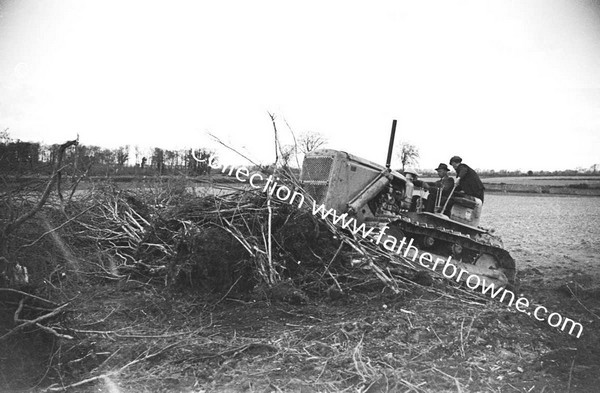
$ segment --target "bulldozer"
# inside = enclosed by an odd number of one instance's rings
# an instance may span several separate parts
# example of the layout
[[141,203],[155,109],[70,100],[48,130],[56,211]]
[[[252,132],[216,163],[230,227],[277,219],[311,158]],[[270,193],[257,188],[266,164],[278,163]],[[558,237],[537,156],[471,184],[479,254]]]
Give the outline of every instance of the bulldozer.
[[[392,125],[386,165],[384,166],[342,151],[327,149],[316,150],[305,155],[300,176],[300,182],[305,191],[319,204],[352,217],[359,223],[365,223],[370,226],[387,227],[385,236],[393,236],[397,239],[410,239],[421,253],[426,252],[437,257],[444,258],[463,269],[499,286],[514,287],[516,277],[515,262],[508,251],[504,249],[501,238],[495,235],[493,230],[480,226],[479,221],[482,207],[481,202],[467,196],[451,196],[452,206],[447,209],[433,190],[424,190],[410,171],[403,173],[390,169],[396,126],[395,119]],[[424,199],[427,194],[431,198],[437,198],[435,212],[423,211]]]

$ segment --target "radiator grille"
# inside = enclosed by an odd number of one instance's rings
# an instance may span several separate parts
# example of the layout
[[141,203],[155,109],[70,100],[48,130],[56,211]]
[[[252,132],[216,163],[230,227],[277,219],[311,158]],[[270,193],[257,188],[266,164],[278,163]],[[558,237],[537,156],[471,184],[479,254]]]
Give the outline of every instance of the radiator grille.
[[329,184],[328,183],[332,167],[333,157],[321,156],[316,157],[309,157],[304,159],[301,175],[301,181],[306,192],[318,203],[323,203],[326,198]]
[[309,157],[304,159],[302,168],[301,177],[301,181],[328,181],[333,161],[333,157],[321,156],[315,157]]
[[308,183],[304,183],[303,187],[307,194],[313,198],[318,205],[324,203],[327,193],[328,189],[328,185],[312,184]]

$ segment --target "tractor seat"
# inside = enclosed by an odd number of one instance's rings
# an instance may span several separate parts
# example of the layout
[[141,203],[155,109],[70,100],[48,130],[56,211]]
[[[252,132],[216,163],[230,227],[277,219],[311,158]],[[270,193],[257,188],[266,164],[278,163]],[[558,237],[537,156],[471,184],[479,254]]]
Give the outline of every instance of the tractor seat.
[[453,198],[452,199],[454,203],[467,208],[475,209],[477,205],[477,202],[475,197],[468,195],[460,195],[462,196],[457,196]]

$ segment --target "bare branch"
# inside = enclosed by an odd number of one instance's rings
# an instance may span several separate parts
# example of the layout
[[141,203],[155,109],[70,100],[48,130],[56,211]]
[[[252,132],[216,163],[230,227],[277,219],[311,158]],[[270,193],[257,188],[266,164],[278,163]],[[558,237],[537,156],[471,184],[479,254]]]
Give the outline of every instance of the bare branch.
[[34,325],[39,328],[59,338],[70,340],[72,340],[75,338],[69,335],[59,333],[55,330],[49,327],[37,323]]
[[300,165],[298,159],[298,142],[296,139],[295,133],[285,118],[284,117],[284,121],[290,132],[291,133],[294,140],[294,154],[297,166],[300,168]]
[[262,166],[256,163],[251,159],[246,156],[237,150],[228,145],[222,141],[216,136],[214,134],[208,133],[209,137],[210,136],[216,141],[220,144],[229,149],[240,155],[240,156],[244,158],[257,167],[262,168]]
[[151,354],[147,351],[144,357],[139,357],[132,361],[126,364],[120,368],[98,376],[91,377],[87,379],[65,386],[52,386],[48,387],[45,391],[62,391],[79,386],[101,379],[117,374],[121,372],[127,368],[138,363],[152,358],[174,347],[180,343],[175,343],[167,346],[161,349],[156,352]]
[[278,138],[278,133],[275,121],[275,115],[271,113],[268,112],[268,114],[271,119],[273,125],[274,131],[275,154],[275,161],[274,165],[277,166],[279,159],[279,152],[280,148]]
[[25,292],[10,288],[0,288],[0,292],[9,292],[18,294],[36,299],[53,305],[58,306],[58,304],[49,300],[39,297],[35,295],[31,294]]
[[76,215],[70,218],[64,222],[60,225],[47,231],[41,235],[35,240],[32,242],[28,244],[26,244],[20,247],[20,249],[33,246],[34,245],[43,238],[47,235],[53,232],[58,230],[72,221],[76,219],[90,210],[99,205],[97,203],[85,209]]
[[4,237],[5,237],[19,227],[26,221],[34,216],[45,204],[50,194],[53,187],[60,175],[62,168],[61,166],[65,151],[68,147],[73,146],[78,144],[78,140],[72,140],[61,145],[59,149],[53,172],[37,204],[31,209],[6,226],[3,232]]
[[[33,320],[25,320],[17,319],[17,322],[24,322],[17,326],[7,333],[0,337],[0,341],[4,340],[18,331],[28,326],[36,325],[41,321],[50,318],[59,314],[65,307],[69,305],[69,303],[66,303],[47,314],[41,316]],[[15,316],[18,317],[18,315]]]

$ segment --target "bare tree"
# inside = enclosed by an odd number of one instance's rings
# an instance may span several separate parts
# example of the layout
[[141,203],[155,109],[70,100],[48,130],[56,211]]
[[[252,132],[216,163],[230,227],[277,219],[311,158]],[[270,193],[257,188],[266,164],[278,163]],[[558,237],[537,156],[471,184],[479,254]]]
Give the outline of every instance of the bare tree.
[[19,267],[18,263],[8,260],[9,240],[22,225],[38,213],[46,203],[51,193],[52,189],[56,186],[60,195],[60,182],[65,152],[69,147],[78,145],[78,140],[72,140],[60,145],[57,150],[53,170],[41,194],[31,207],[19,215],[11,209],[12,202],[10,199],[11,195],[7,193],[6,200],[1,201],[5,208],[7,208],[10,219],[5,221],[0,228],[0,284],[6,284],[1,281],[8,281],[8,285],[16,280],[16,274]]
[[171,169],[175,166],[176,156],[176,152],[171,150],[166,149],[165,151],[164,149],[164,161],[169,167]]
[[120,146],[116,151],[116,156],[117,164],[119,167],[123,167],[127,162],[129,159],[129,145],[123,145],[125,146]]
[[135,144],[134,149],[135,161],[135,165],[139,165],[140,163],[140,158],[142,154],[139,146]]
[[154,148],[154,150],[152,156],[152,163],[153,167],[155,165],[160,176],[163,173],[165,162],[164,158],[165,154],[163,149],[159,148]]
[[189,173],[193,175],[199,175],[210,174],[211,168],[209,164],[209,161],[214,153],[207,149],[201,148],[203,149],[189,149],[187,153],[187,160],[186,158]]
[[319,133],[315,132],[305,132],[300,135],[298,139],[298,144],[300,149],[302,153],[307,154],[319,148],[327,143],[327,139]]
[[404,171],[407,165],[417,165],[419,156],[419,151],[417,147],[405,141],[401,141],[397,144],[398,150],[397,156],[402,164],[402,171]]
[[7,144],[12,141],[11,140],[8,130],[10,129],[8,128],[6,128],[2,131],[0,131],[0,144]]
[[290,162],[295,155],[295,146],[293,145],[285,145],[280,147],[280,156],[281,154],[280,160],[282,164],[283,167],[289,167]]

